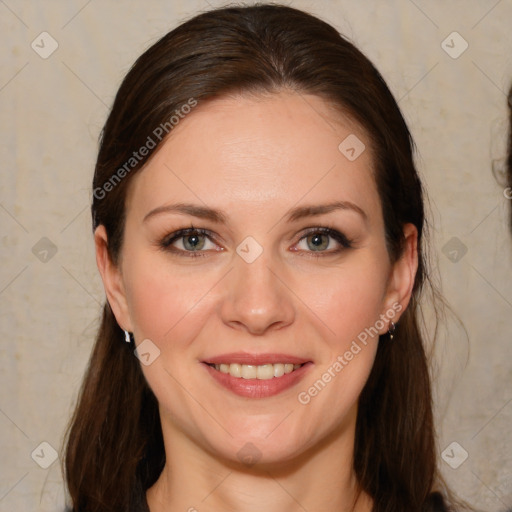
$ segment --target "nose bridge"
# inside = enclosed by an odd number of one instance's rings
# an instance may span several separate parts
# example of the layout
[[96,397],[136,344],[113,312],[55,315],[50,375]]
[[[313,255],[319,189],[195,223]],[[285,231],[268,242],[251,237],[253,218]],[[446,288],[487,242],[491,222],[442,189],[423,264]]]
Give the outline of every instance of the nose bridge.
[[236,263],[235,274],[238,278],[237,287],[237,293],[240,298],[252,300],[256,306],[261,302],[261,305],[268,304],[275,300],[277,295],[281,295],[278,289],[278,281],[271,270],[272,260],[268,254],[263,254],[250,264],[240,259]]
[[230,273],[228,286],[229,292],[226,297],[222,308],[224,321],[232,326],[244,327],[252,333],[262,333],[272,326],[273,328],[282,327],[292,322],[294,318],[294,307],[291,294],[275,274],[279,272],[278,262],[273,260],[270,251],[262,251],[260,255],[253,260],[244,258],[244,254],[235,256],[234,269]]

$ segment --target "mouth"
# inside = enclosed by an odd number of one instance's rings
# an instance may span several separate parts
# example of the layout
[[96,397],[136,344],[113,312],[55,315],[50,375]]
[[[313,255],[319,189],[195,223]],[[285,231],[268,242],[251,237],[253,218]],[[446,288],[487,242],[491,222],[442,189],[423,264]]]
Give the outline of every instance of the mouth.
[[202,361],[203,365],[207,372],[220,387],[228,390],[237,395],[248,398],[266,398],[277,395],[297,385],[309,372],[314,365],[312,361],[286,354],[263,354],[234,353],[217,356]]
[[231,377],[245,379],[249,379],[268,380],[276,378],[280,378],[297,370],[307,363],[300,364],[286,363],[269,363],[261,365],[255,365],[232,363],[223,363],[217,364],[211,363],[207,363],[207,365],[224,374],[229,374]]

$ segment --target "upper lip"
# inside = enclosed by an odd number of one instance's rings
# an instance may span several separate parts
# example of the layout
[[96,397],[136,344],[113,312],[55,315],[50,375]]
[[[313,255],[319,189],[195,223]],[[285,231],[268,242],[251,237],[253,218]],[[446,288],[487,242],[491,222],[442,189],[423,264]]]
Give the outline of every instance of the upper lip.
[[203,362],[210,364],[237,364],[252,365],[259,366],[257,365],[284,363],[301,364],[308,362],[310,360],[287,354],[273,353],[252,354],[243,352],[237,352],[235,353],[229,353],[207,358]]

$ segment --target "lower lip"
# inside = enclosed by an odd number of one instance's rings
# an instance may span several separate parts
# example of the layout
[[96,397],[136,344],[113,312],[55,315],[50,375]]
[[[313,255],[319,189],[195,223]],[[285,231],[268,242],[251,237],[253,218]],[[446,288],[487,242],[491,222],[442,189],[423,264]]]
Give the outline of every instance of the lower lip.
[[309,362],[304,364],[299,368],[291,372],[280,377],[276,377],[267,380],[257,379],[247,379],[234,377],[229,374],[223,373],[203,362],[203,364],[212,377],[220,384],[237,395],[250,398],[264,398],[274,396],[290,388],[299,382],[309,370],[313,363]]

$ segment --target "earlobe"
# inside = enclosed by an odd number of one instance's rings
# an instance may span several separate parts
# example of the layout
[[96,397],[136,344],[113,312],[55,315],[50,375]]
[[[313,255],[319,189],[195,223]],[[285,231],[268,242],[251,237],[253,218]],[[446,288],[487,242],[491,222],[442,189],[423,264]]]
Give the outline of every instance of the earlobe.
[[[388,283],[385,304],[386,311],[392,310],[401,314],[407,307],[411,298],[418,266],[418,234],[417,229],[413,224],[409,223],[403,227],[405,241],[402,255],[394,264],[392,268]],[[398,315],[391,319],[396,324],[400,316]],[[386,326],[386,330],[390,328],[391,322]]]
[[120,327],[129,331],[133,331],[128,309],[124,285],[120,268],[112,260],[108,248],[108,239],[105,227],[99,224],[94,233],[96,260],[97,264],[103,283],[108,302]]

